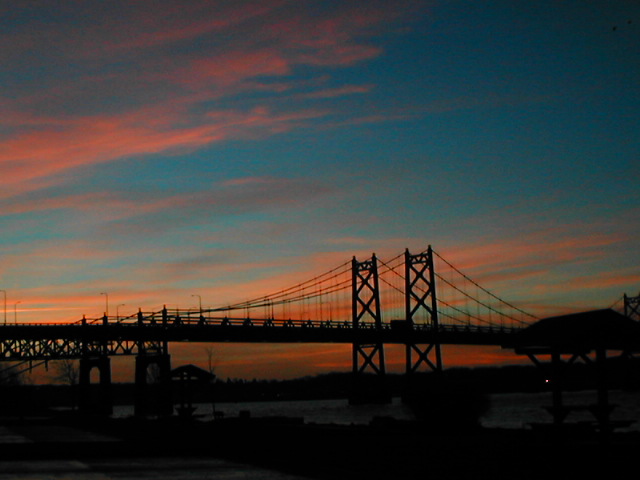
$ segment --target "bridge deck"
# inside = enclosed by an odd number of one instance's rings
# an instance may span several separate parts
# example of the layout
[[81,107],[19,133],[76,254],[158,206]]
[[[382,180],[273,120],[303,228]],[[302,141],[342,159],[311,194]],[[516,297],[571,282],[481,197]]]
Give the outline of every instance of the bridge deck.
[[226,318],[181,319],[164,322],[146,319],[139,322],[120,322],[57,324],[24,324],[0,326],[0,360],[64,358],[75,358],[90,353],[104,355],[136,355],[141,349],[152,350],[154,344],[179,342],[298,343],[335,343],[432,344],[437,341],[441,344],[480,345],[505,345],[518,330],[471,326],[440,326],[437,330],[429,325],[409,325],[404,322],[385,323],[378,329],[373,324],[363,323],[355,329],[350,322],[276,320],[272,319],[232,319]]

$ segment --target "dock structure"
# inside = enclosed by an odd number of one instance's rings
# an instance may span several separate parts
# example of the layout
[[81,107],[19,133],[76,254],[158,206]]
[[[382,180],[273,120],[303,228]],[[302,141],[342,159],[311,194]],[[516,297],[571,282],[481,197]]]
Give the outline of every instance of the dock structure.
[[[552,393],[552,405],[547,408],[553,418],[553,427],[568,426],[567,419],[571,412],[582,410],[590,411],[595,419],[595,426],[602,431],[607,431],[620,426],[625,426],[626,422],[612,422],[610,416],[615,406],[609,403],[609,379],[612,360],[624,360],[633,356],[638,350],[638,338],[640,338],[640,324],[624,315],[610,309],[602,309],[548,318],[538,321],[515,335],[505,347],[514,349],[516,354],[525,355],[544,373]],[[572,369],[579,364],[586,365],[596,392],[595,402],[588,405],[569,405],[564,402],[563,394],[566,390]],[[542,362],[541,357],[549,358],[546,362]]]

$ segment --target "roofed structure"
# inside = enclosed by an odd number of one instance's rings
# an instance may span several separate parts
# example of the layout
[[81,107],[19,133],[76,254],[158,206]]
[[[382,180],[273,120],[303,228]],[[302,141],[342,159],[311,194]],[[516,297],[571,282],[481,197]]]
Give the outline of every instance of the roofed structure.
[[[611,309],[602,309],[542,319],[526,328],[516,335],[509,345],[503,345],[504,348],[513,348],[516,353],[527,355],[537,366],[543,370],[551,388],[553,405],[546,408],[553,416],[553,427],[561,426],[571,411],[585,409],[591,411],[597,419],[598,428],[602,431],[609,431],[619,425],[609,419],[613,408],[608,399],[608,350],[620,351],[620,358],[628,358],[631,353],[640,351],[640,323]],[[567,405],[563,403],[562,392],[568,373],[568,367],[581,360],[592,367],[590,370],[597,385],[597,402],[592,405]],[[547,355],[551,357],[549,363],[543,363],[536,356]]]
[[206,382],[207,381],[213,381],[216,377],[215,375],[201,368],[191,364],[181,366],[171,371],[171,378],[184,379],[189,379]]
[[536,348],[541,350],[550,349],[565,353],[581,351],[586,352],[596,349],[621,350],[629,351],[640,349],[640,323],[633,320],[611,309],[602,309],[542,319],[521,331],[513,340],[511,345],[505,346],[516,350]]

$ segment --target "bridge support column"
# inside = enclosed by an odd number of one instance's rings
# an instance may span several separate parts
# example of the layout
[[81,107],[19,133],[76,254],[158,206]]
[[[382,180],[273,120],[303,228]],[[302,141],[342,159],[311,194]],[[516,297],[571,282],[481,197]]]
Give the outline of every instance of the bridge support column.
[[[378,338],[382,327],[377,265],[375,253],[370,260],[358,262],[354,256],[352,263],[352,319],[354,332],[354,337],[352,353],[353,369],[353,381],[352,390],[349,400],[350,404],[377,403],[389,403],[391,399],[386,380],[386,374],[383,342]],[[369,369],[373,375],[366,375]]]
[[[95,413],[109,415],[113,412],[111,392],[111,375],[110,358],[106,356],[90,357],[81,358],[79,362],[79,408],[82,413]],[[96,367],[99,372],[99,381],[97,393],[91,384],[91,371]]]
[[563,364],[560,352],[554,351],[551,354],[551,366],[550,379],[552,394],[552,406],[546,409],[552,414],[554,425],[559,425],[563,423],[570,411],[570,410],[563,405],[563,382],[565,364]]
[[[171,393],[171,363],[169,354],[141,354],[136,357],[135,364],[135,394],[134,415],[139,416],[153,415],[162,416],[171,415],[173,412],[173,407]],[[150,373],[149,367],[155,369]]]

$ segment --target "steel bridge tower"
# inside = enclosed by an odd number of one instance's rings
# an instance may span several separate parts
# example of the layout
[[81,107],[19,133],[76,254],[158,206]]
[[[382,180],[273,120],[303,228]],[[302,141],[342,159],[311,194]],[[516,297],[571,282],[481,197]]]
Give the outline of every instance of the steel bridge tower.
[[[408,329],[414,329],[416,325],[415,315],[422,310],[426,312],[430,322],[430,327],[434,334],[434,342],[423,347],[413,343],[406,343],[406,373],[408,377],[419,369],[424,364],[434,371],[441,372],[443,368],[441,350],[437,335],[439,327],[437,304],[435,275],[432,249],[430,245],[426,252],[413,255],[409,253],[409,249],[405,250],[405,317]],[[435,357],[433,361],[429,356],[432,352]],[[413,356],[414,352],[418,356],[414,362]]]
[[640,295],[634,297],[630,297],[624,294],[624,315],[633,320],[640,321]]
[[[372,330],[379,333],[382,329],[382,321],[377,263],[377,259],[374,253],[370,259],[360,262],[354,257],[352,261],[352,326],[354,331],[353,350],[353,375],[354,379],[353,390],[349,400],[351,404],[362,403],[389,403],[391,398],[386,386],[385,373],[384,345],[381,339],[367,335],[368,340],[363,340],[363,329]],[[364,375],[369,371],[374,374],[373,378],[368,378]]]

